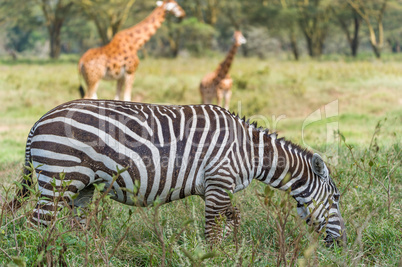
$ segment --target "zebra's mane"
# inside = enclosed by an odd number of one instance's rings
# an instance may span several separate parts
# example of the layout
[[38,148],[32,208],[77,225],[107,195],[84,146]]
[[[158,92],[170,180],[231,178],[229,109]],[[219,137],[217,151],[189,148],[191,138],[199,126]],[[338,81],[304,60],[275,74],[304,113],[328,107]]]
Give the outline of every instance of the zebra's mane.
[[253,128],[260,132],[262,132],[267,136],[271,138],[275,139],[279,142],[284,144],[284,146],[288,146],[290,145],[293,150],[299,152],[304,156],[305,156],[309,159],[311,159],[313,155],[313,153],[306,148],[302,148],[301,146],[290,141],[285,139],[285,137],[278,138],[278,136],[277,132],[270,132],[268,128],[266,128],[259,126],[258,125],[256,121],[251,121],[244,116],[242,118],[237,114],[234,112],[230,113],[248,126]]

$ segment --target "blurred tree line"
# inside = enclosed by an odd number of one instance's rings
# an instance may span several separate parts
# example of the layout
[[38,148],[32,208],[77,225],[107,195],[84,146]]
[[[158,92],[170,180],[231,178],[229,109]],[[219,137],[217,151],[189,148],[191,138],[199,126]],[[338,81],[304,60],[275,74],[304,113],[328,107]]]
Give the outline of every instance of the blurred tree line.
[[[305,53],[314,58],[331,53],[347,54],[355,57],[359,51],[359,47],[370,48],[378,59],[385,48],[397,53],[401,52],[402,31],[401,17],[402,13],[402,0],[251,0],[247,1],[237,0],[177,0],[187,13],[186,18],[179,23],[173,16],[168,16],[162,26],[141,51],[142,56],[156,56],[175,57],[180,53],[196,56],[207,54],[215,50],[226,50],[230,43],[233,30],[240,29],[249,41],[242,49],[244,56],[255,56],[264,57],[271,53],[286,52],[296,60]],[[155,7],[155,0],[0,0],[0,47],[16,58],[19,53],[41,54],[45,52],[52,58],[57,59],[61,53],[74,53],[81,54],[90,48],[108,43],[118,31],[136,24],[147,16]]]

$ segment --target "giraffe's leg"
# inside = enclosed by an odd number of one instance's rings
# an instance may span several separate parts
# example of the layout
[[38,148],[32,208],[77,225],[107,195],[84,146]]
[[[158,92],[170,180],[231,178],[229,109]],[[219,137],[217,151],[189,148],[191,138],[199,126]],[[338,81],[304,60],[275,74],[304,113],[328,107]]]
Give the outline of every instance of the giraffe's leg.
[[88,90],[85,96],[83,97],[86,99],[97,99],[97,90],[99,83],[99,79],[98,81],[89,83],[87,83],[88,87]]
[[200,91],[202,99],[202,104],[212,104],[212,102],[216,94],[215,89],[210,86],[206,86],[200,85]]
[[132,85],[134,81],[135,74],[133,73],[129,74],[125,74],[124,91],[124,101],[131,101],[131,97]]
[[87,90],[85,94],[84,98],[89,99],[97,99],[97,94],[96,94],[100,80],[101,80],[104,74],[104,71],[100,66],[92,64],[83,64],[80,70],[85,82],[87,86]]
[[217,105],[222,106],[223,94],[223,90],[217,89],[216,95],[217,97]]
[[203,101],[203,104],[212,104],[212,101],[213,99],[209,97],[205,97]]
[[123,87],[125,83],[125,76],[123,76],[123,77],[117,80],[116,94],[114,99],[116,100],[120,100],[121,96],[121,92]]
[[225,104],[225,109],[229,109],[230,99],[231,101],[232,91],[230,90],[228,90],[224,92]]
[[222,238],[227,236],[233,229],[235,227],[239,225],[239,220],[240,218],[238,209],[232,206],[229,195],[225,191],[221,189],[217,190],[217,186],[222,187],[222,185],[217,185],[215,186],[209,186],[206,192],[205,197],[205,216],[206,220],[205,229],[205,236],[207,241],[212,244],[216,244],[221,242]]
[[200,85],[199,89],[202,101],[202,104],[206,104],[205,101],[206,103],[205,99],[205,95],[203,91],[204,89],[202,85]]

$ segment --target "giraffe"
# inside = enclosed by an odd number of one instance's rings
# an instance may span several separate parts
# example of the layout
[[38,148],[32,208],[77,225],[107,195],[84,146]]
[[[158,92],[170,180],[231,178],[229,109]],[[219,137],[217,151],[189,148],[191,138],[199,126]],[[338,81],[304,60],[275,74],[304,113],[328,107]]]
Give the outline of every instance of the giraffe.
[[156,1],[157,7],[152,11],[150,15],[140,22],[132,27],[118,32],[108,44],[104,46],[90,49],[80,58],[78,66],[79,74],[81,74],[87,86],[87,92],[80,86],[81,98],[97,99],[96,92],[101,79],[108,80],[117,80],[117,87],[115,99],[120,101],[123,87],[124,89],[124,94],[123,98],[126,102],[131,100],[131,91],[135,72],[139,64],[139,59],[136,52],[147,42],[161,25],[165,19],[166,13],[171,13],[180,19],[186,15],[184,11],[174,0]]
[[233,81],[228,72],[233,61],[235,55],[239,46],[247,42],[246,40],[240,31],[234,31],[234,42],[232,47],[229,51],[224,61],[221,62],[218,67],[214,72],[209,73],[202,78],[200,85],[200,91],[202,99],[202,104],[211,104],[213,99],[216,97],[218,106],[222,106],[222,101],[225,97],[225,103],[224,108],[229,110],[229,104],[232,93],[231,89]]

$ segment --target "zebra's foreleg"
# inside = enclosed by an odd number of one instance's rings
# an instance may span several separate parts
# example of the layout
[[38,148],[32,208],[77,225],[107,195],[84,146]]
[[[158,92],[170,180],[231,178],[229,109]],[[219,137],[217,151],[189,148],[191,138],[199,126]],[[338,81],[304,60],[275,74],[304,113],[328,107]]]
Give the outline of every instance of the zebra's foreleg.
[[224,236],[226,237],[233,230],[233,226],[238,225],[238,209],[233,207],[231,203],[230,198],[227,193],[223,190],[217,190],[216,188],[213,190],[207,190],[205,197],[205,216],[206,220],[205,229],[205,237],[208,242],[212,244],[219,244]]
[[240,212],[238,208],[238,207],[231,206],[226,210],[225,215],[226,219],[225,230],[224,235],[227,236],[232,232],[239,227],[240,223],[241,215],[240,217]]

